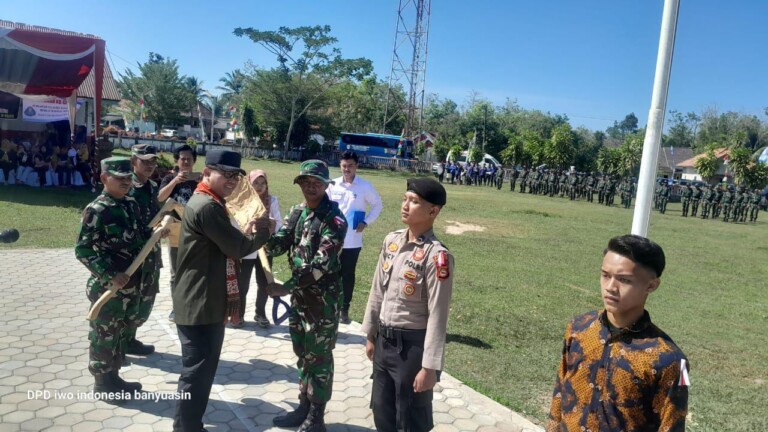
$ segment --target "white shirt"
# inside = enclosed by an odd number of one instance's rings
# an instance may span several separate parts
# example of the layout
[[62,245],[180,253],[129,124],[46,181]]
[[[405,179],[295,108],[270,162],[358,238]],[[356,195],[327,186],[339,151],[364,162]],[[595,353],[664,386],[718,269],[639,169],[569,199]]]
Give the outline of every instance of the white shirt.
[[378,218],[383,206],[383,204],[380,196],[372,184],[356,175],[351,184],[344,182],[343,176],[334,179],[335,184],[329,186],[326,192],[331,200],[337,202],[340,210],[344,215],[347,220],[348,227],[343,246],[344,249],[361,248],[363,244],[362,239],[362,233],[357,232],[353,227],[353,216],[356,211],[366,212],[366,207],[371,206],[363,220],[369,226]]
[[[270,208],[269,218],[275,220],[276,224],[275,229],[273,234],[277,233],[282,226],[283,222],[279,206],[277,197],[275,195],[271,195]],[[251,254],[244,257],[241,259],[250,259],[254,260],[258,258],[258,250]],[[242,229],[244,227],[239,227]]]

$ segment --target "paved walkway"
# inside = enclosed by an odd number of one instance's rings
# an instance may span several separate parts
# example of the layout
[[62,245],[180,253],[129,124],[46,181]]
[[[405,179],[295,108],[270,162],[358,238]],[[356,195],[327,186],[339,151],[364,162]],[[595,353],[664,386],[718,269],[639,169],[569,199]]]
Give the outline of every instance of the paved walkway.
[[[61,250],[0,250],[0,431],[30,430],[39,431],[171,431],[175,401],[165,399],[175,393],[180,366],[180,347],[175,328],[166,318],[171,307],[167,271],[162,272],[161,291],[150,320],[138,331],[141,341],[155,345],[157,352],[149,357],[129,357],[130,363],[120,372],[125,379],[141,381],[147,400],[133,400],[118,408],[88,397],[94,380],[87,370],[87,326],[85,316],[89,305],[85,297],[86,269],[74,259],[73,249]],[[209,431],[260,431],[273,429],[270,421],[278,413],[295,406],[298,392],[295,360],[285,324],[262,330],[249,321],[243,329],[227,329],[221,360],[204,421]],[[363,353],[364,338],[357,323],[341,325],[338,343],[334,352],[336,368],[333,399],[327,406],[326,422],[330,431],[362,431],[375,430],[369,406],[371,365]],[[435,392],[434,417],[437,431],[538,431],[542,430],[522,417],[472,390],[446,373]],[[254,316],[251,301],[245,318]]]

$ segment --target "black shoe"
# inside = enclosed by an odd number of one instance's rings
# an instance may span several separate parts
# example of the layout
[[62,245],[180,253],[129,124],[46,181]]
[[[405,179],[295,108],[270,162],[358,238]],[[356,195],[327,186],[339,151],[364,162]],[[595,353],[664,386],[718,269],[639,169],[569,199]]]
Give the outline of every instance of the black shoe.
[[169,315],[168,318],[169,321],[173,323],[174,321],[175,323],[175,311],[172,310]]
[[145,356],[154,353],[155,349],[153,345],[144,344],[137,340],[138,339],[134,339],[127,343],[125,354],[140,355]]
[[114,370],[108,374],[112,375],[111,376],[112,382],[125,391],[130,392],[139,391],[142,389],[142,385],[137,382],[128,382],[124,380],[119,376],[118,371]]
[[351,322],[350,317],[349,319],[348,311],[344,310],[342,310],[340,316],[340,322],[344,324],[350,324]]
[[326,427],[324,421],[324,414],[326,403],[320,404],[312,403],[308,416],[296,432],[326,432]]
[[273,420],[273,425],[283,428],[294,428],[303,425],[309,414],[310,410],[310,402],[306,394],[300,394],[299,399],[299,406],[293,411],[282,416],[275,417]]
[[99,394],[98,398],[106,403],[114,405],[121,405],[130,399],[131,393],[124,390],[115,383],[110,373],[98,374],[94,375],[95,381],[93,392]]

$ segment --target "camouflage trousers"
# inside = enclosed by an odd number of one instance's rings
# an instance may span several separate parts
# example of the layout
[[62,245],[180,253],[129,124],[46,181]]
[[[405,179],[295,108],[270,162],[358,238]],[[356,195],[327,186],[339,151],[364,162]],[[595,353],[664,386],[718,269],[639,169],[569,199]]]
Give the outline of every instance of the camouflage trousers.
[[[139,316],[140,300],[138,287],[135,286],[118,290],[116,296],[111,299],[104,305],[95,319],[90,321],[89,342],[89,362],[88,369],[93,374],[104,374],[115,370],[119,370],[122,362],[122,354],[125,349],[129,328],[135,328],[135,323]],[[87,285],[87,296],[92,305],[107,289],[96,279],[90,278]]]
[[154,273],[151,280],[146,280],[142,286],[140,291],[139,298],[138,315],[132,326],[127,329],[126,341],[130,342],[136,338],[137,329],[147,321],[152,311],[159,288],[159,280],[160,272],[158,268]]
[[[332,352],[335,347],[338,334],[339,314],[339,289],[330,290],[324,289],[322,294],[306,296],[312,298],[308,301],[303,297],[298,300],[296,294],[292,296],[291,303],[292,311],[289,317],[289,329],[294,352],[298,356],[297,364],[300,392],[306,394],[311,402],[319,404],[325,403],[331,399],[334,374],[334,361]],[[301,291],[315,290],[314,286]]]

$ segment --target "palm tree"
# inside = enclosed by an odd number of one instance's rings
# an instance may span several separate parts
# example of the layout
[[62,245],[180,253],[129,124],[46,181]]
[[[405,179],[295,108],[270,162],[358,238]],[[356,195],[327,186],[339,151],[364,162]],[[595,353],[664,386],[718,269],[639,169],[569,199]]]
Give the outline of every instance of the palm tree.
[[201,132],[201,137],[205,138],[205,132],[203,128],[203,124],[201,108],[200,106],[201,102],[205,96],[205,91],[203,88],[203,81],[194,76],[185,78],[184,85],[189,95],[190,117],[190,124],[192,115],[193,107],[197,106],[198,119]]
[[239,69],[235,69],[234,71],[226,73],[224,77],[219,79],[223,86],[217,86],[217,89],[222,91],[221,98],[228,104],[233,104],[238,105],[240,97],[245,88],[246,80],[246,75]]

